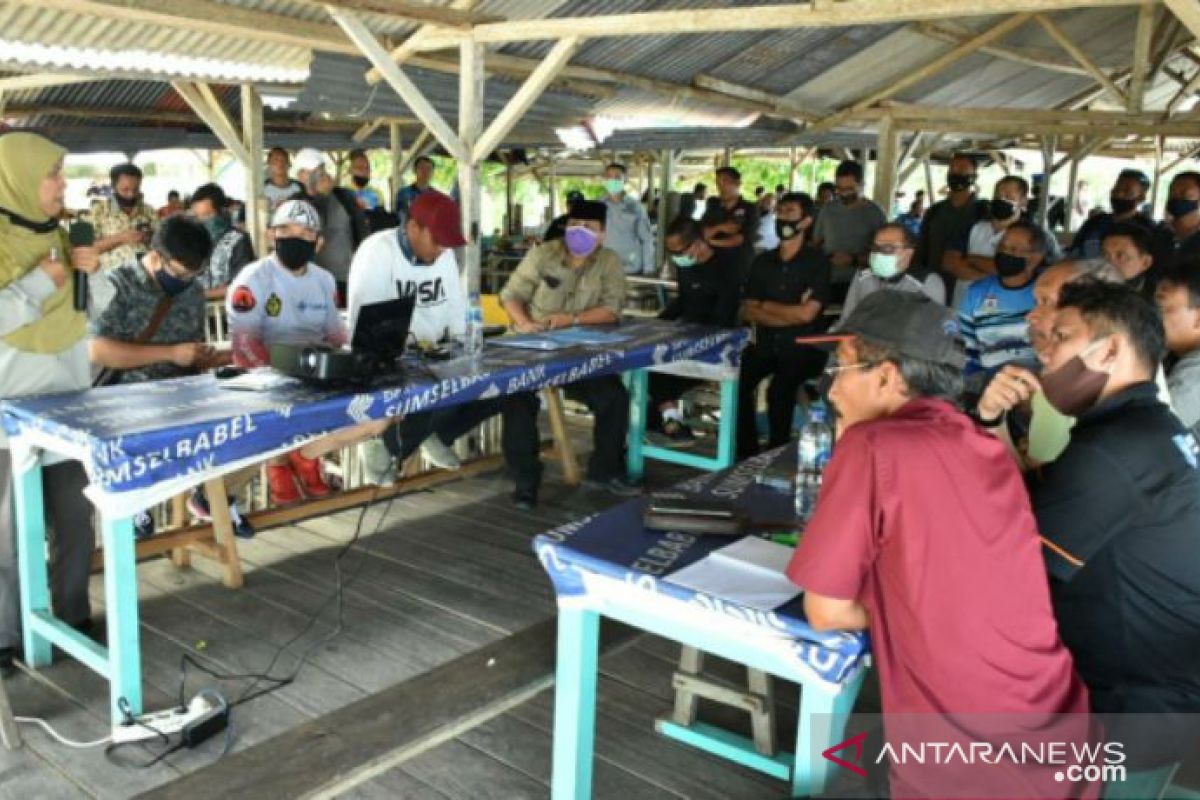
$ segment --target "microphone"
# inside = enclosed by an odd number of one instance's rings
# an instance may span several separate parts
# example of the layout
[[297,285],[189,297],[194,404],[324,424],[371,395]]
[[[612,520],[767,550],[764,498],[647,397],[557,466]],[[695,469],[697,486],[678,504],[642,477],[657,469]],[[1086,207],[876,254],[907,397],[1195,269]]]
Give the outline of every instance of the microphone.
[[[95,228],[91,223],[84,221],[74,221],[69,228],[69,239],[72,247],[90,247],[94,245],[95,239]],[[88,311],[88,273],[76,270],[74,274],[74,310],[79,311]]]

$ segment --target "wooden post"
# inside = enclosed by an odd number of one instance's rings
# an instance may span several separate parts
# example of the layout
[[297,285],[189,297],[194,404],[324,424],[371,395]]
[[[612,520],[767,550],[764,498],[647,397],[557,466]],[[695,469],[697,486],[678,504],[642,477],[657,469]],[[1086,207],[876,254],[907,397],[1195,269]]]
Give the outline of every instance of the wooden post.
[[655,271],[660,270],[666,257],[665,248],[665,240],[666,230],[669,224],[669,195],[672,184],[672,167],[675,155],[669,150],[663,150],[660,154],[660,181],[662,188],[662,198],[659,205],[657,220],[656,255]]
[[733,148],[726,147],[723,151],[721,166],[731,167],[733,155]]
[[1071,159],[1068,173],[1069,185],[1067,197],[1066,223],[1065,228],[1067,232],[1074,232],[1073,221],[1074,208],[1077,198],[1077,180],[1079,164],[1082,159],[1079,156]]
[[556,160],[552,155],[550,159],[549,172],[549,212],[551,221],[558,216],[557,211],[557,187]]
[[884,211],[886,217],[890,220],[892,216],[893,197],[895,189],[896,165],[899,132],[895,127],[891,116],[884,116],[880,121],[878,131],[878,143],[876,153],[876,167],[873,188],[874,200]]
[[460,46],[459,139],[467,158],[459,162],[458,176],[464,236],[468,243],[463,249],[464,270],[469,297],[477,298],[480,291],[480,232],[482,192],[481,187],[479,161],[475,156],[475,147],[483,130],[484,54],[483,46],[466,38]]
[[932,205],[937,200],[931,165],[928,155],[922,158],[923,169],[925,180],[926,196],[926,208]]
[[262,254],[266,252],[266,216],[267,210],[263,195],[264,177],[263,148],[263,107],[260,94],[253,85],[245,84],[241,86],[242,142],[250,159],[244,165],[246,177],[245,206],[247,228],[256,253]]
[[392,207],[402,185],[401,163],[403,159],[403,149],[400,125],[393,121],[389,126],[389,140],[391,159],[391,172],[389,178],[389,191],[388,206]]
[[1163,154],[1165,142],[1165,137],[1160,135],[1155,138],[1155,161],[1151,191],[1149,199],[1150,205],[1150,215],[1152,219],[1157,218],[1158,198],[1161,180]]
[[1050,187],[1053,171],[1054,157],[1057,141],[1057,135],[1043,136],[1043,181],[1041,199],[1038,211],[1038,223],[1041,227],[1046,228],[1048,219],[1050,200]]

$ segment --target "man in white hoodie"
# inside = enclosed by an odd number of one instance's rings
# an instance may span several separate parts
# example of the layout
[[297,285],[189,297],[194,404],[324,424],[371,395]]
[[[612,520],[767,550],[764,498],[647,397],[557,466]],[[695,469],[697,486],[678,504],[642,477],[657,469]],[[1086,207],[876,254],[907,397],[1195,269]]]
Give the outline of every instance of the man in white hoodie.
[[[354,330],[361,306],[413,295],[416,301],[409,337],[419,346],[429,346],[464,336],[466,325],[467,301],[453,249],[467,244],[461,230],[461,215],[457,202],[437,190],[426,190],[413,200],[403,228],[383,230],[368,237],[357,250],[350,267],[348,301],[350,330]],[[443,469],[457,469],[462,465],[451,447],[455,440],[501,410],[504,398],[457,405],[441,410],[409,415],[383,433],[381,449],[378,441],[364,443],[363,456],[371,481],[384,484],[394,482],[396,464],[400,464],[419,447],[430,462]]]

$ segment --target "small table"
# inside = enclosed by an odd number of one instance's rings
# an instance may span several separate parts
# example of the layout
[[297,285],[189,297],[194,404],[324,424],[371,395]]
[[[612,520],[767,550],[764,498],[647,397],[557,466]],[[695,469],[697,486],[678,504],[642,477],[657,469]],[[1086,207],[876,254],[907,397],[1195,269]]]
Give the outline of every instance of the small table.
[[[795,755],[760,756],[745,738],[698,726],[689,743],[757,769],[790,778],[794,796],[810,795],[824,789],[832,764],[819,754],[841,739],[868,664],[868,643],[865,634],[815,632],[804,619],[801,597],[767,613],[670,583],[670,575],[732,542],[731,538],[646,530],[642,523],[643,500],[635,500],[584,520],[571,523],[536,537],[535,548],[556,589],[559,611],[552,796],[559,800],[591,797],[600,616],[604,616],[802,685]],[[762,510],[770,520],[790,509],[791,497],[755,484],[753,479],[777,454],[766,453],[728,470],[681,483],[670,495],[679,498],[726,498],[749,510]]]

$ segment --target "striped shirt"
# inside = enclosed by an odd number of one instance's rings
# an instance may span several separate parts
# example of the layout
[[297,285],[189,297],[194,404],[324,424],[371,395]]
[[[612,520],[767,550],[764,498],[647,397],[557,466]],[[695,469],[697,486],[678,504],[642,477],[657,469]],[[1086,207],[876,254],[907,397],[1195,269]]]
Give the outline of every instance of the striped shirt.
[[1025,317],[1035,304],[1033,290],[1035,279],[1016,289],[1003,286],[998,276],[990,276],[972,283],[965,296],[959,309],[960,325],[966,347],[967,361],[964,373],[968,379],[981,373],[987,378],[1006,364],[1014,362],[1031,363],[1037,359],[1031,344]]

